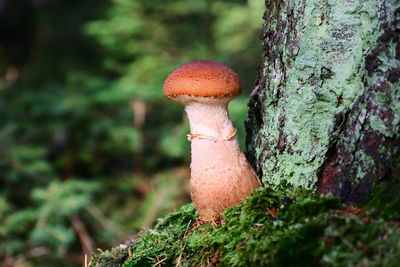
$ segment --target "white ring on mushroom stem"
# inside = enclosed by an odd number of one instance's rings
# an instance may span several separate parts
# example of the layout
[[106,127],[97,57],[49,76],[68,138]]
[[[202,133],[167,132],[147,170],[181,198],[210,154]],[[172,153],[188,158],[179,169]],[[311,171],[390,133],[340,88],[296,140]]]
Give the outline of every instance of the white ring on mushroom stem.
[[[203,134],[193,133],[189,133],[191,134],[187,134],[187,138],[189,142],[190,141],[195,138],[204,139],[206,139],[215,142],[218,140],[217,138],[209,135]],[[236,134],[237,132],[237,128],[233,128],[235,129],[226,137],[221,140],[226,141],[228,141],[232,139]]]

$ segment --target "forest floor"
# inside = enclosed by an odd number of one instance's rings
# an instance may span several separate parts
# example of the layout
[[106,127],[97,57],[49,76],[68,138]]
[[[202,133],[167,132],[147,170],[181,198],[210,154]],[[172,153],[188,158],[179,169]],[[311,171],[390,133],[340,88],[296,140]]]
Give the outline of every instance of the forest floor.
[[391,199],[384,189],[377,186],[373,195],[361,205],[345,205],[339,199],[329,195],[321,197],[305,190],[289,190],[284,185],[278,188],[265,187],[257,190],[239,206],[227,210],[222,221],[217,224],[204,224],[197,221],[198,214],[192,204],[185,205],[176,212],[158,220],[155,227],[144,232],[135,239],[126,244],[92,256],[90,266],[321,266],[397,266],[400,261],[400,198]]

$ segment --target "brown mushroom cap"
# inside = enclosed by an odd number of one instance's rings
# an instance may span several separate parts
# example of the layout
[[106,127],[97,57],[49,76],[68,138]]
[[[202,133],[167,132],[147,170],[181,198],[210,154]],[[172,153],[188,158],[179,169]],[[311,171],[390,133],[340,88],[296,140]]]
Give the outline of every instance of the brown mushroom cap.
[[208,60],[195,60],[182,65],[169,74],[164,83],[163,87],[165,96],[171,98],[185,95],[199,97],[219,97],[234,96],[241,93],[241,83],[238,75],[230,68],[220,63]]

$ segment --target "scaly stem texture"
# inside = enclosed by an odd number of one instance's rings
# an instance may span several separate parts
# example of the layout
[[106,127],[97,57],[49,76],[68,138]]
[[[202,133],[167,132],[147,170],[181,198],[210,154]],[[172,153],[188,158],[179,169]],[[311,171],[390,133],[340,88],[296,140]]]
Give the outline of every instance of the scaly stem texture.
[[218,219],[226,208],[234,206],[238,204],[251,193],[253,189],[259,187],[260,183],[256,174],[240,149],[237,138],[234,134],[235,129],[228,116],[226,108],[226,103],[214,104],[206,104],[195,102],[186,105],[186,111],[189,119],[192,137],[191,143],[192,154],[191,171],[191,195],[194,204],[199,211],[202,219],[207,220],[211,220]]

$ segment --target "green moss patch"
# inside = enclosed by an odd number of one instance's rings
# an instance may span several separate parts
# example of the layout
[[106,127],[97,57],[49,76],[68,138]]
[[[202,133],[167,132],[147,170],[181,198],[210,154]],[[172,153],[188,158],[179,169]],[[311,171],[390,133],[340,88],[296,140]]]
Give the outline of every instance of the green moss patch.
[[380,205],[374,205],[375,201],[369,202],[365,207],[345,206],[338,199],[331,196],[319,197],[306,191],[298,190],[287,195],[283,189],[262,188],[257,190],[241,205],[227,210],[224,215],[223,223],[217,226],[209,224],[198,224],[197,219],[198,215],[192,204],[183,206],[180,210],[159,220],[154,229],[149,230],[128,245],[116,248],[93,256],[91,260],[91,266],[262,266],[351,266],[355,265],[372,266],[394,266],[400,262],[400,209],[382,209]]

